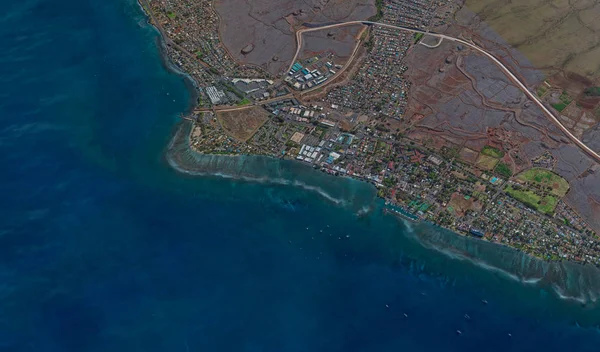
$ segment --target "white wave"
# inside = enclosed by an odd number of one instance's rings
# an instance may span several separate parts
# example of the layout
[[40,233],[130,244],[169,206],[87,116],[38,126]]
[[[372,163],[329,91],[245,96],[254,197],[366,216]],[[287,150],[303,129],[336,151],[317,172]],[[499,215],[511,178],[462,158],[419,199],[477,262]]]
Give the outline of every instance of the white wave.
[[541,277],[539,278],[525,278],[521,279],[522,282],[527,284],[531,284],[534,285],[541,281],[543,278]]
[[[319,187],[305,184],[301,182],[297,181],[293,181],[292,185],[311,191],[315,192],[319,194],[323,197],[334,203],[342,205],[346,205],[347,203],[345,200],[336,198],[327,193],[322,189]],[[288,182],[287,179],[286,182]]]
[[406,219],[402,218],[400,218],[407,229],[409,233],[410,233],[414,234],[415,232],[413,225],[413,223]]
[[467,261],[477,266],[489,271],[498,273],[514,281],[529,285],[534,285],[541,281],[544,278],[522,278],[503,269],[494,266],[482,261],[473,258],[465,255],[457,251],[453,250],[443,249],[431,244],[420,241],[423,246],[427,248],[432,249],[443,254],[452,259],[463,261]]
[[175,161],[169,157],[167,159],[169,164],[178,171],[193,176],[213,176],[222,178],[239,180],[256,183],[267,184],[289,185],[304,189],[305,190],[317,193],[324,198],[336,204],[344,206],[349,203],[345,200],[337,198],[329,194],[319,187],[306,184],[295,180],[293,181],[281,178],[253,177],[242,175],[235,175],[218,172],[208,172],[194,171],[183,168]]
[[553,284],[552,287],[554,291],[560,299],[565,300],[574,301],[578,302],[582,304],[586,304],[587,300],[583,297],[575,297],[567,295],[562,289],[555,284]]
[[356,215],[358,216],[362,216],[367,214],[371,211],[371,207],[366,205],[357,211]]

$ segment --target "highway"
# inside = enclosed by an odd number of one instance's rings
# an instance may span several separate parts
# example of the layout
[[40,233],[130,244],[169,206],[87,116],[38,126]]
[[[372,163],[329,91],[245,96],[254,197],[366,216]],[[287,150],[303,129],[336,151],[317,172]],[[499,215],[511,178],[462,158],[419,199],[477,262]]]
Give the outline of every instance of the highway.
[[440,44],[443,39],[462,44],[482,54],[490,59],[497,66],[502,70],[504,74],[524,92],[544,113],[568,138],[595,161],[600,163],[600,155],[586,145],[568,130],[552,112],[532,93],[522,81],[505,66],[502,62],[489,52],[471,42],[442,34],[430,32],[408,27],[398,26],[383,23],[368,21],[350,21],[340,23],[322,26],[323,27],[314,27],[297,30],[296,35],[297,49],[289,67],[288,72],[296,61],[300,53],[302,46],[302,34],[309,32],[353,25],[363,25],[380,26],[398,30],[401,30],[413,33],[421,33],[435,37],[440,38]]

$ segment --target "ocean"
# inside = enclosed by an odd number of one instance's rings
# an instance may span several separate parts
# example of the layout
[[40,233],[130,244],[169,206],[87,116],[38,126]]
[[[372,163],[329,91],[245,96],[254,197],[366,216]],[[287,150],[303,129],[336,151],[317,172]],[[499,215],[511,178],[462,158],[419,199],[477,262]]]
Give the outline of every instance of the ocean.
[[384,214],[375,189],[364,182],[328,176],[297,163],[265,158],[227,158],[201,157],[185,151],[175,137],[187,127],[177,116],[190,109],[193,95],[185,78],[167,69],[161,58],[159,38],[134,0],[10,0],[0,18],[0,144],[2,212],[0,219],[0,351],[501,351],[600,351],[600,309],[596,301],[598,275],[594,268],[541,263],[508,248],[464,238],[429,225],[408,223]]

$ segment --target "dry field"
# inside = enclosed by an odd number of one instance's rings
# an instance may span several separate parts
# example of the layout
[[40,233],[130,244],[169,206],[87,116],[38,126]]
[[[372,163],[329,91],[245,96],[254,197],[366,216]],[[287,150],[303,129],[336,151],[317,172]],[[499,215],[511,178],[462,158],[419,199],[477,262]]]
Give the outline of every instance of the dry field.
[[375,0],[255,0],[251,1],[239,0],[215,0],[215,8],[220,17],[220,38],[232,56],[241,62],[259,65],[273,74],[277,74],[287,67],[295,51],[295,29],[306,23],[324,23],[341,21],[362,20],[369,18],[376,13]]
[[269,116],[268,112],[260,107],[252,107],[247,109],[232,111],[218,112],[217,115],[219,122],[225,131],[234,138],[241,141],[246,141],[251,138],[254,134],[267,120]]
[[[477,14],[480,20],[486,23],[505,40],[524,54],[537,68],[546,69],[556,69],[574,72],[594,81],[600,77],[600,3],[596,0],[581,0],[577,1],[561,0],[521,0],[517,1],[495,0],[466,0],[465,4],[467,9]],[[470,22],[470,27],[476,30],[477,20]]]

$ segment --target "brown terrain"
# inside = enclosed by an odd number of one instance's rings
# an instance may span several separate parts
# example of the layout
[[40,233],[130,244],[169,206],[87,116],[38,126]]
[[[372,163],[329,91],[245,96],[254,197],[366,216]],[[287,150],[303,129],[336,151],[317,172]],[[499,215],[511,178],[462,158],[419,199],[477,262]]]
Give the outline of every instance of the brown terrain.
[[[361,25],[354,25],[352,26],[347,26],[325,30],[314,31],[303,34],[304,37],[302,51],[300,52],[299,59],[305,59],[316,55],[326,51],[331,51],[339,58],[348,60],[354,50],[356,43],[365,27]],[[336,60],[337,63],[343,64],[345,60]]]
[[243,110],[225,111],[217,112],[217,117],[219,122],[225,131],[232,137],[243,142],[249,140],[260,127],[268,120],[269,114],[267,111],[257,106],[258,107],[253,107]]
[[[600,229],[600,166],[572,144],[516,86],[489,60],[463,47],[450,43],[443,43],[437,48],[431,49],[421,45],[415,46],[407,58],[407,75],[412,82],[405,127],[407,135],[426,144],[433,138],[433,147],[458,151],[458,158],[480,170],[490,170],[498,162],[506,163],[514,174],[531,167],[531,161],[548,150],[557,161],[553,170],[567,180],[571,187],[564,200],[585,217],[596,230]],[[467,5],[455,15],[456,22],[442,29],[435,29],[457,37],[469,38],[498,57],[550,106],[562,108],[557,112],[563,124],[590,147],[600,151],[600,97],[585,95],[585,89],[599,85],[598,71],[590,67],[583,69],[574,63],[581,62],[575,57],[594,51],[600,36],[595,34],[590,38],[577,39],[576,46],[563,36],[571,29],[580,26],[566,21],[570,18],[584,13],[575,8],[584,6],[585,1],[576,2],[563,20],[552,17],[559,28],[544,31],[536,23],[537,33],[525,30],[520,21],[532,17],[541,16],[549,21],[547,14],[536,14],[533,10],[539,1],[513,2],[486,0],[480,2],[467,0]],[[487,144],[506,152],[500,160],[484,156],[478,152]],[[568,54],[563,61],[553,61],[552,54],[558,45]],[[590,65],[600,63],[599,53]],[[512,7],[511,11],[505,13],[504,7]],[[509,14],[516,19],[511,23]],[[544,38],[552,39],[542,44]]]
[[[221,18],[220,25],[220,32],[221,40],[227,48],[231,55],[240,62],[258,65],[266,69],[273,74],[278,74],[287,67],[295,52],[296,46],[294,30],[305,23],[324,23],[367,19],[377,12],[373,0],[285,0],[277,1],[276,6],[272,0],[255,0],[251,1],[235,0],[215,0],[215,8]],[[335,40],[331,41],[337,50],[344,51],[349,44],[345,44],[341,34],[339,44]],[[324,44],[319,44],[317,40],[316,49],[322,48]]]

